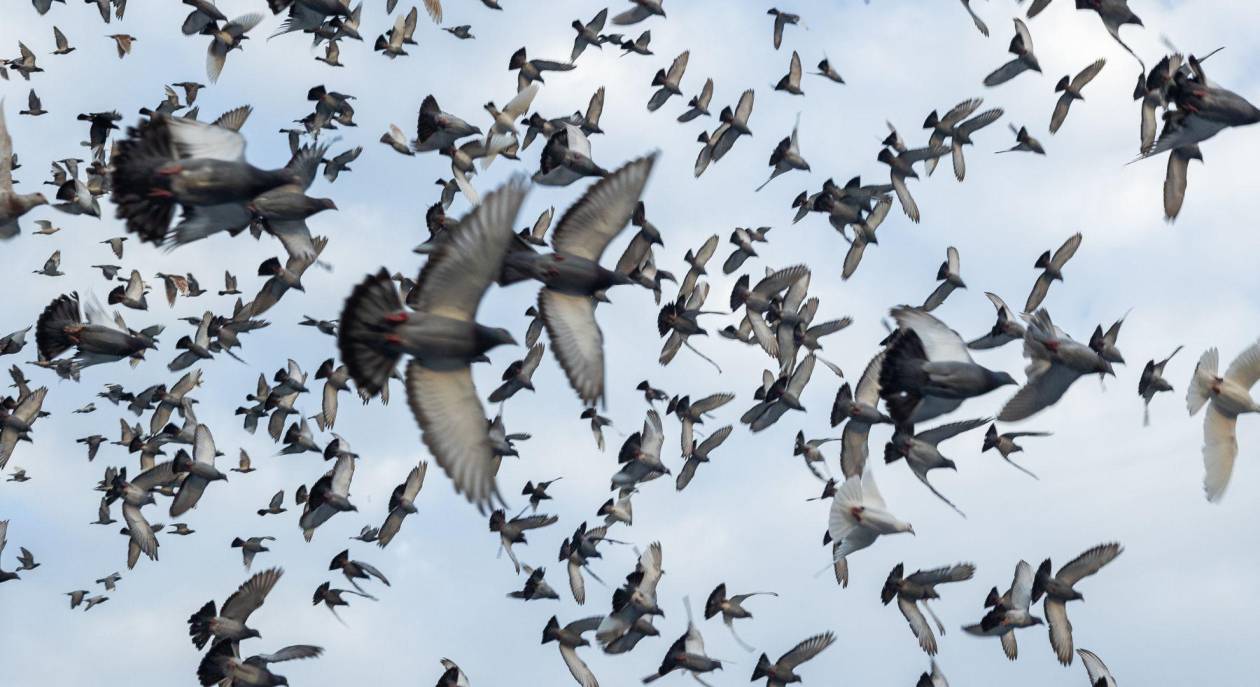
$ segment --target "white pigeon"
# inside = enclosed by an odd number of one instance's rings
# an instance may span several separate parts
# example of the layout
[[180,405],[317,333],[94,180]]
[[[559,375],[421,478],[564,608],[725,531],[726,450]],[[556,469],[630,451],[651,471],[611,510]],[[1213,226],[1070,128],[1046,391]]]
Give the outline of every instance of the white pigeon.
[[886,504],[876,485],[872,472],[868,470],[863,476],[850,476],[838,490],[832,504],[828,524],[828,532],[835,543],[833,554],[837,577],[841,584],[847,587],[848,577],[847,556],[872,545],[879,536],[907,532],[914,534],[913,525],[900,520],[886,510]]
[[1187,408],[1192,417],[1207,403],[1209,407],[1205,415],[1203,456],[1205,469],[1204,489],[1209,502],[1219,502],[1228,484],[1238,450],[1236,435],[1237,415],[1244,413],[1260,413],[1260,404],[1251,397],[1250,389],[1260,378],[1260,340],[1238,355],[1226,371],[1223,377],[1218,375],[1219,353],[1215,347],[1202,354],[1187,391]]

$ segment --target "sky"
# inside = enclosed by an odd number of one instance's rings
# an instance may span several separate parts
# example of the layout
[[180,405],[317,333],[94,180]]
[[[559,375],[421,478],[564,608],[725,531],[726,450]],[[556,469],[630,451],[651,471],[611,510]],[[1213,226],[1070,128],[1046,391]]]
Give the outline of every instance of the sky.
[[[561,540],[606,501],[618,445],[643,422],[646,405],[633,387],[644,378],[674,394],[737,393],[705,427],[738,426],[684,493],[658,479],[634,497],[635,522],[591,569],[611,585],[632,570],[637,549],[659,540],[664,557],[661,634],[623,657],[580,651],[604,686],[629,685],[655,670],[667,646],[686,629],[685,598],[698,608],[713,587],[779,593],[748,602],[755,618],[739,625],[740,636],[775,658],[809,635],[832,630],[839,641],[800,670],[807,684],[911,685],[929,664],[899,613],[877,600],[887,571],[973,562],[976,579],[945,588],[934,609],[948,627],[937,661],[953,685],[1018,684],[1034,687],[1086,684],[1082,666],[1059,667],[1041,627],[1020,632],[1020,659],[1008,663],[996,642],[965,636],[990,586],[1007,587],[1018,560],[1065,562],[1096,543],[1119,541],[1124,555],[1080,586],[1089,601],[1069,607],[1077,646],[1098,652],[1122,684],[1234,684],[1251,672],[1260,606],[1245,572],[1260,565],[1260,474],[1251,458],[1260,435],[1249,417],[1239,422],[1240,457],[1225,501],[1209,505],[1202,496],[1201,419],[1186,417],[1183,392],[1200,352],[1217,345],[1225,362],[1255,339],[1260,307],[1254,269],[1260,237],[1248,226],[1260,207],[1250,183],[1255,130],[1228,131],[1202,146],[1206,163],[1192,165],[1185,209],[1174,225],[1162,219],[1163,159],[1136,162],[1139,112],[1130,95],[1139,67],[1092,15],[1058,1],[1029,24],[1044,71],[986,90],[982,77],[1007,60],[1016,2],[973,2],[993,32],[981,37],[959,3],[803,2],[780,6],[804,17],[774,51],[766,8],[749,3],[667,2],[668,19],[654,18],[626,33],[651,29],[653,57],[588,49],[571,73],[549,74],[533,108],[552,118],[583,108],[596,87],[608,89],[601,136],[592,137],[593,158],[608,169],[652,150],[661,154],[643,198],[666,243],[657,264],[682,275],[684,252],[717,233],[723,241],[711,269],[711,304],[722,308],[736,276],[718,273],[734,226],[774,227],[742,273],[806,262],[822,320],[851,315],[855,323],[826,341],[823,354],[855,381],[883,337],[889,307],[926,298],[948,245],[959,249],[966,284],[935,313],[969,339],[994,321],[986,290],[1018,306],[1035,280],[1035,257],[1080,230],[1084,242],[1045,302],[1058,325],[1079,339],[1127,314],[1119,345],[1128,361],[1112,380],[1080,379],[1060,404],[1011,428],[1054,432],[1025,442],[1018,460],[1041,478],[1034,480],[980,450],[982,429],[942,445],[960,468],[932,479],[968,516],[964,519],[933,498],[903,465],[873,466],[890,510],[915,525],[916,537],[889,537],[850,558],[851,586],[836,586],[822,541],[829,503],[813,501],[822,486],[791,453],[794,435],[839,436],[826,422],[839,381],[820,368],[804,393],[805,408],[756,436],[736,424],[769,361],[759,350],[713,336],[696,343],[724,372],[686,352],[662,369],[651,293],[631,287],[615,289],[598,311],[608,363],[608,451],[597,451],[577,399],[549,352],[527,391],[502,408],[508,429],[533,434],[500,470],[499,483],[515,509],[525,480],[560,478],[545,509],[561,519],[516,550],[522,561],[545,567],[562,600],[524,603],[505,597],[522,584],[481,517],[433,465],[413,515],[388,549],[348,541],[362,526],[382,524],[391,490],[426,453],[397,383],[394,403],[361,405],[343,395],[336,429],[361,456],[350,493],[360,512],[338,515],[303,542],[291,493],[328,469],[316,455],[280,456],[265,432],[248,435],[233,414],[257,380],[295,358],[308,373],[337,352],[334,339],[297,324],[302,315],[335,319],[354,282],[381,267],[413,274],[424,260],[409,250],[427,237],[423,218],[450,166],[433,154],[403,157],[376,141],[392,122],[410,133],[423,97],[485,128],[484,102],[506,103],[516,88],[507,58],[524,44],[533,58],[567,59],[574,19],[588,20],[603,3],[505,0],[499,13],[470,0],[446,0],[445,25],[471,24],[476,40],[460,42],[422,17],[409,56],[390,61],[369,48],[392,23],[380,0],[367,1],[359,43],[342,43],[341,70],[317,62],[306,35],[266,38],[282,21],[269,15],[197,102],[204,118],[250,103],[247,158],[265,168],[288,160],[282,129],[311,110],[304,93],[317,84],[353,95],[358,127],[339,129],[334,151],[361,144],[365,153],[333,185],[319,178],[310,193],[334,198],[340,210],[314,216],[311,231],[329,237],[328,270],[316,269],[265,318],[273,324],[243,338],[245,365],[221,356],[205,364],[197,409],[229,465],[243,447],[259,470],[212,486],[185,520],[197,534],[161,537],[161,558],[125,571],[126,540],[112,527],[90,526],[99,498],[92,489],[107,464],[135,468],[135,458],[108,444],[91,464],[75,438],[97,433],[116,439],[119,418],[137,418],[94,396],[108,382],[135,389],[176,379],[164,368],[186,327],[175,318],[230,310],[231,298],[215,296],[227,268],[247,294],[261,286],[257,264],[283,252],[277,241],[223,235],[169,252],[129,240],[121,264],[154,283],[149,312],[123,311],[131,327],[166,324],[161,349],[133,370],[122,363],[89,368],[76,385],[30,365],[35,346],[4,360],[50,391],[32,443],[19,446],[8,468],[26,468],[32,481],[0,484],[0,519],[11,520],[0,568],[13,569],[17,546],[27,546],[44,565],[0,587],[0,658],[5,684],[192,685],[200,655],[187,639],[185,619],[210,598],[220,604],[247,576],[232,537],[276,536],[253,567],[283,566],[286,574],[250,623],[264,634],[241,648],[253,654],[300,642],[326,647],[323,658],[276,666],[293,684],[436,683],[444,656],[458,662],[474,684],[572,684],[555,646],[538,644],[544,624],[607,612],[611,590],[589,581],[586,606],[574,603],[555,555]],[[132,0],[124,21],[104,26],[94,7],[71,1],[40,18],[27,2],[9,2],[0,25],[0,54],[16,55],[19,39],[35,51],[45,72],[0,83],[23,191],[38,189],[51,160],[87,155],[79,113],[118,109],[128,126],[162,97],[162,84],[204,79],[206,38],[181,35],[184,5]],[[889,120],[915,146],[927,141],[922,118],[973,96],[1006,113],[967,150],[967,181],[956,183],[947,164],[910,186],[924,217],[915,226],[895,206],[852,280],[839,278],[846,244],[819,215],[791,225],[793,196],[830,178],[888,180],[876,157]],[[118,262],[101,242],[125,231],[105,199],[101,221],[39,208],[24,219],[25,234],[0,246],[15,281],[0,302],[0,333],[26,327],[61,292],[105,297],[111,287],[89,265]],[[1130,2],[1146,26],[1123,28],[1123,37],[1150,64],[1165,52],[1163,39],[1199,55],[1225,45],[1205,66],[1214,80],[1246,97],[1260,93],[1260,64],[1251,39],[1260,11],[1253,2]],[[697,180],[691,175],[697,136],[714,118],[678,125],[685,98],[648,114],[651,75],[687,48],[686,97],[714,78],[713,113],[754,88],[753,133]],[[349,587],[326,563],[350,544],[353,557],[380,567],[393,584],[341,611],[345,626],[308,600],[321,581]],[[524,335],[535,284],[490,289],[477,320]],[[1108,61],[1057,135],[1047,133],[1057,79],[1103,57]],[[744,684],[756,661],[715,619],[701,624],[710,655],[728,662],[713,684]],[[813,172],[791,172],[758,192],[770,152],[800,114],[800,144]],[[1177,391],[1155,398],[1146,428],[1136,385],[1144,361],[1162,357],[1184,344],[1166,372]],[[805,76],[803,98],[772,91],[795,49],[808,70],[826,55],[848,83]],[[566,209],[587,185],[532,189],[517,220],[523,228],[546,208]],[[124,577],[106,605],[71,612],[65,595],[117,570]],[[209,295],[165,305],[158,272],[194,272]],[[473,181],[483,192],[537,165],[537,143],[515,164],[500,161]],[[502,347],[474,375],[483,398],[524,348]],[[1014,144],[1006,123],[1028,125],[1049,155],[993,155]],[[976,360],[1024,379],[1020,349],[1010,344]],[[1006,389],[967,403],[949,419],[992,416],[1010,394]],[[290,512],[260,519],[254,512],[282,487]],[[666,417],[666,464],[679,469],[677,421]],[[59,248],[66,277],[27,275]],[[79,48],[69,56],[51,56],[53,23]],[[21,118],[28,87],[36,88],[49,115]],[[135,34],[134,53],[119,61],[107,33]],[[262,0],[223,0],[228,16],[267,10]],[[50,238],[31,234],[41,217],[64,228]],[[318,412],[318,391],[299,400],[306,415]],[[711,333],[736,319],[722,314],[705,321]],[[826,445],[829,467],[838,474],[838,446]],[[870,435],[876,457],[889,429]],[[70,413],[93,400],[96,413]]]

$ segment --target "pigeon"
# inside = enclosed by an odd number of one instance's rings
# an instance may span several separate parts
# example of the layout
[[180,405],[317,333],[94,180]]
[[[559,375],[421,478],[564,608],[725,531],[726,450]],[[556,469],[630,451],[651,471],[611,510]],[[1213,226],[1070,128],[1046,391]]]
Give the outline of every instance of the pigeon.
[[221,480],[226,481],[227,477],[214,466],[216,450],[213,438],[208,428],[204,425],[196,425],[193,456],[189,458],[186,453],[178,455],[173,463],[173,470],[177,475],[186,474],[170,507],[170,517],[178,517],[196,506],[209,482]]
[[303,532],[305,540],[309,542],[313,536],[314,530],[338,512],[353,511],[359,510],[349,500],[349,487],[353,476],[355,455],[351,454],[344,454],[337,458],[334,468],[323,475],[310,489],[299,524]]
[[759,191],[777,177],[792,170],[810,171],[809,163],[801,156],[798,134],[799,126],[799,115],[790,136],[781,140],[772,153],[768,164],[774,168],[768,180],[754,190]]
[[1073,79],[1065,76],[1056,84],[1055,91],[1064,93],[1060,97],[1053,112],[1049,129],[1051,134],[1057,133],[1068,115],[1069,109],[1073,100],[1084,100],[1080,90],[1096,77],[1106,63],[1106,59],[1099,59],[1081,71]]
[[1260,406],[1250,394],[1250,389],[1260,377],[1260,341],[1257,341],[1238,355],[1223,375],[1218,374],[1219,354],[1216,348],[1210,348],[1200,358],[1187,389],[1187,408],[1191,417],[1207,404],[1205,415],[1203,457],[1205,468],[1204,489],[1209,502],[1219,502],[1229,482],[1238,450],[1236,435],[1237,418],[1239,414],[1260,412]]
[[781,91],[794,95],[803,96],[804,93],[800,85],[802,70],[799,54],[794,50],[790,60],[788,72],[776,83],[774,90]]
[[13,168],[13,144],[4,119],[3,104],[0,100],[0,240],[12,238],[20,233],[19,219],[36,206],[49,204],[43,193],[21,194],[14,191],[12,174]]
[[[217,83],[224,67],[228,53],[234,50],[243,48],[243,41],[248,38],[247,34],[263,20],[264,16],[260,13],[249,13],[235,18],[210,32],[212,39],[207,51],[206,70],[211,83]],[[188,102],[191,106],[191,96]]]
[[0,470],[4,469],[12,455],[19,440],[28,436],[36,419],[40,417],[41,408],[48,391],[47,387],[39,387],[17,403],[16,407],[0,416]]
[[822,76],[838,84],[845,84],[844,80],[831,64],[829,58],[824,58],[817,66],[818,72],[814,72],[814,74]]
[[990,370],[974,362],[960,336],[937,318],[919,309],[902,307],[891,311],[900,328],[891,335],[880,373],[880,396],[888,403],[891,416],[898,421],[921,422],[955,410],[965,399],[980,396],[1000,387],[1016,383],[1009,374]]
[[417,512],[415,501],[422,487],[428,464],[422,461],[412,469],[404,482],[396,486],[390,497],[388,514],[376,537],[377,546],[383,548],[391,542],[401,528],[403,522],[407,516]]
[[837,491],[831,506],[828,523],[828,534],[834,543],[833,558],[837,580],[844,588],[848,586],[849,575],[847,557],[872,545],[880,536],[907,532],[914,536],[914,529],[911,524],[900,520],[889,512],[874,480],[873,472],[868,470],[864,473],[848,476]]
[[593,46],[602,50],[603,42],[600,37],[600,33],[603,29],[607,19],[608,10],[604,7],[589,21],[584,23],[579,20],[574,20],[571,25],[577,33],[571,53],[569,63],[575,62],[588,46]]
[[1052,283],[1063,280],[1062,269],[1074,255],[1079,247],[1083,236],[1079,232],[1069,237],[1051,256],[1050,250],[1045,252],[1037,259],[1034,267],[1043,271],[1038,277],[1030,293],[1024,308],[1024,313],[1034,313],[1044,300]]
[[367,563],[350,559],[348,548],[335,556],[331,561],[328,570],[333,571],[340,570],[356,589],[362,592],[362,588],[356,583],[358,579],[368,580],[374,577],[387,586],[391,586],[388,579],[375,567]]
[[1128,6],[1128,0],[1076,0],[1076,10],[1093,10],[1098,14],[1108,32],[1116,42],[1134,57],[1145,70],[1144,64],[1139,56],[1126,44],[1122,41],[1119,35],[1119,30],[1123,25],[1132,24],[1143,26],[1143,21]]
[[689,51],[684,51],[673,60],[668,70],[661,69],[656,72],[650,86],[657,88],[647,104],[647,109],[653,112],[661,108],[668,99],[675,95],[681,96],[680,83],[686,69],[689,58]]
[[768,687],[773,687],[801,681],[801,677],[794,671],[802,664],[813,658],[835,642],[834,633],[828,632],[803,640],[772,664],[765,653],[761,654],[753,671],[752,682],[766,677]]
[[740,646],[750,653],[754,650],[752,646],[748,645],[736,634],[733,622],[737,619],[752,618],[753,614],[742,606],[749,598],[760,595],[779,596],[774,592],[754,592],[728,596],[724,582],[718,584],[707,598],[704,611],[704,619],[709,619],[720,613],[732,636]]
[[776,51],[780,48],[782,41],[784,27],[788,25],[799,25],[801,18],[799,15],[781,11],[776,8],[772,8],[766,14],[774,16],[773,35],[773,44]]
[[926,312],[931,312],[941,305],[956,288],[967,288],[961,278],[960,271],[959,255],[956,248],[949,246],[947,250],[947,260],[943,262],[938,270],[936,278],[942,282],[928,297],[920,309]]
[[985,86],[994,87],[1004,83],[1024,72],[1030,70],[1040,73],[1041,69],[1039,62],[1033,51],[1033,44],[1031,35],[1025,23],[1018,18],[1014,18],[1015,34],[1010,43],[1008,51],[1016,57],[986,76],[983,82]]
[[966,432],[984,425],[989,420],[982,418],[950,423],[913,434],[913,427],[898,425],[890,441],[885,447],[884,457],[885,463],[891,463],[903,458],[916,477],[935,495],[961,515],[966,515],[939,492],[928,480],[928,473],[934,469],[945,468],[957,471],[956,464],[941,454],[938,448],[939,443]]
[[1025,419],[1058,402],[1076,379],[1085,374],[1115,375],[1111,363],[1089,347],[1077,342],[1053,324],[1047,311],[1043,308],[1030,317],[1024,341],[1024,354],[1030,361],[1026,371],[1028,381],[1004,406],[997,418],[999,422],[1012,422]]
[[998,153],[1021,152],[1030,152],[1044,156],[1046,154],[1044,149],[1040,142],[1029,133],[1026,127],[1022,126],[1017,128],[1011,123],[1009,127],[1016,137],[1016,145],[1007,150],[997,151]]
[[595,631],[599,626],[602,618],[597,616],[580,619],[561,627],[554,614],[543,629],[542,644],[554,641],[558,644],[561,656],[576,682],[582,687],[598,687],[598,681],[587,665],[575,652],[578,647],[587,646],[591,643],[581,636],[587,632]]
[[711,672],[722,668],[722,662],[708,656],[705,649],[702,635],[693,620],[689,603],[684,599],[688,617],[687,631],[674,642],[667,651],[658,670],[642,679],[643,684],[648,684],[677,670],[687,671],[700,684],[707,687],[707,683],[698,676],[704,673]]
[[1034,573],[1030,565],[1025,561],[1021,560],[1016,567],[1014,579],[1009,590],[1000,597],[996,594],[996,589],[990,593],[986,606],[992,608],[979,623],[966,626],[962,630],[974,636],[1000,638],[1003,650],[1009,660],[1014,661],[1018,656],[1018,647],[1015,635],[1015,630],[1045,623],[1042,619],[1031,614],[1029,609],[1034,578]]
[[728,438],[732,430],[732,426],[728,425],[714,431],[695,447],[690,450],[685,462],[676,479],[676,489],[681,492],[693,479],[696,471],[701,463],[706,463],[710,461],[710,454]]
[[890,573],[881,590],[881,602],[886,605],[896,598],[899,609],[909,624],[923,651],[933,657],[938,651],[937,639],[919,607],[921,603],[935,621],[939,630],[944,634],[944,627],[927,605],[928,600],[940,598],[936,587],[942,584],[962,582],[971,579],[975,572],[975,565],[966,563],[927,570],[920,570],[905,576],[903,564],[898,563]]
[[968,348],[974,350],[986,350],[1000,347],[1013,341],[1022,341],[1025,329],[1014,313],[999,296],[991,292],[986,292],[986,296],[997,310],[997,320],[988,333],[967,343]]
[[1030,437],[1051,436],[1050,432],[1009,432],[999,433],[995,424],[991,424],[986,433],[982,447],[982,453],[995,448],[1004,460],[1023,472],[1036,479],[1035,474],[1011,460],[1010,455],[1017,452],[1022,452],[1023,448],[1014,442],[1016,438],[1032,436]]
[[509,593],[508,597],[528,601],[542,599],[559,599],[559,595],[544,581],[545,569],[541,568],[535,569],[528,565],[522,565],[522,569],[526,573],[527,578],[522,589]]
[[1173,387],[1164,377],[1164,370],[1169,361],[1181,350],[1182,346],[1178,346],[1168,357],[1157,363],[1153,359],[1147,362],[1142,372],[1139,380],[1138,391],[1144,402],[1144,409],[1143,422],[1144,426],[1149,426],[1149,404],[1157,393],[1173,391]]
[[259,553],[271,550],[265,546],[264,542],[269,541],[274,541],[275,537],[265,536],[261,537],[251,537],[246,539],[234,538],[230,545],[234,548],[240,548],[242,552],[244,567],[248,570],[251,566],[255,556]]
[[1076,600],[1084,601],[1084,597],[1073,586],[1081,580],[1096,573],[1123,552],[1123,547],[1113,542],[1093,547],[1060,568],[1057,573],[1051,575],[1051,561],[1048,557],[1039,567],[1035,575],[1031,598],[1034,603],[1045,594],[1044,611],[1046,620],[1049,626],[1050,641],[1060,663],[1070,666],[1073,656],[1072,626],[1066,614],[1066,602]]
[[273,663],[293,660],[319,657],[324,652],[321,647],[310,645],[295,645],[287,646],[271,654],[257,654],[244,659],[237,656],[238,650],[236,642],[222,641],[215,644],[202,659],[197,670],[198,678],[202,686],[221,684],[270,686],[288,684],[287,679],[272,672],[269,666]]
[[361,282],[347,299],[339,321],[338,348],[354,384],[370,395],[380,392],[404,351],[414,356],[407,369],[408,397],[426,445],[458,490],[483,511],[495,500],[501,501],[495,481],[497,467],[484,426],[485,416],[474,389],[469,364],[495,346],[515,342],[507,330],[485,327],[472,321],[478,304],[490,282],[500,275],[501,264],[514,236],[515,217],[526,192],[522,182],[515,180],[489,196],[452,231],[452,239],[442,244],[421,271],[415,309],[405,309],[393,281],[385,269]]
[[691,98],[688,102],[688,110],[678,116],[677,120],[681,123],[689,122],[700,116],[710,116],[709,107],[712,98],[714,85],[712,78],[708,78],[698,95]]
[[1085,649],[1078,649],[1077,652],[1086,668],[1088,677],[1090,681],[1090,687],[1117,687],[1117,682],[1106,666],[1097,655],[1090,651]]
[[507,553],[518,574],[520,570],[520,564],[513,551],[512,544],[516,543],[523,544],[527,543],[525,533],[527,531],[548,526],[558,522],[558,517],[551,515],[518,516],[508,520],[503,510],[496,510],[491,515],[489,521],[489,530],[499,534],[501,546]]
[[253,575],[236,590],[224,603],[221,610],[217,610],[213,600],[209,601],[188,619],[189,631],[193,645],[202,650],[213,639],[216,643],[226,641],[236,642],[261,635],[258,631],[246,625],[250,615],[263,605],[268,595],[284,573],[281,568],[272,568]]
[[620,13],[613,17],[612,23],[616,25],[630,25],[635,24],[654,16],[666,17],[663,7],[663,0],[630,0],[632,7]]
[[501,284],[509,284],[528,278],[538,279],[544,285],[539,294],[538,309],[555,353],[571,385],[583,403],[591,405],[604,400],[604,361],[601,331],[594,317],[595,305],[607,289],[630,281],[626,275],[610,271],[599,265],[601,255],[629,222],[655,162],[655,155],[650,155],[631,162],[595,183],[561,218],[552,234],[553,253],[540,254],[519,244],[507,253],[499,280]]

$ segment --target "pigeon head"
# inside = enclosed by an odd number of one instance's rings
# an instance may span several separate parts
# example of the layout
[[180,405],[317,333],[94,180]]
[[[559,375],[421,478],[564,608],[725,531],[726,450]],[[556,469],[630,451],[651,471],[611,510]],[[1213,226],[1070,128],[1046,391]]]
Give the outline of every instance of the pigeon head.
[[994,388],[1009,385],[1017,385],[1016,380],[1008,373],[1000,371],[994,372],[990,370],[989,375],[990,381]]

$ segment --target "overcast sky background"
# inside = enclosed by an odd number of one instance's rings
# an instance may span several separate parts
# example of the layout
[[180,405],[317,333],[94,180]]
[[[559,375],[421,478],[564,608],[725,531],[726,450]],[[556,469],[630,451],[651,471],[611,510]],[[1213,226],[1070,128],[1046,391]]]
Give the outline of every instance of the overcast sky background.
[[[684,595],[697,607],[719,581],[732,592],[775,590],[748,603],[757,618],[740,624],[741,636],[774,658],[808,635],[833,630],[840,641],[801,670],[807,684],[911,685],[928,663],[896,608],[877,601],[885,574],[900,560],[911,570],[970,560],[979,567],[975,580],[944,588],[935,609],[948,626],[938,659],[953,685],[1018,684],[1033,687],[1086,684],[1082,666],[1059,667],[1042,627],[1021,632],[1019,662],[1007,662],[996,641],[968,637],[958,628],[979,619],[987,589],[1008,586],[1017,560],[1064,562],[1101,541],[1122,541],[1126,553],[1081,587],[1089,601],[1069,608],[1077,645],[1098,652],[1122,684],[1235,684],[1252,672],[1260,600],[1252,593],[1260,520],[1256,422],[1240,421],[1240,460],[1222,505],[1202,497],[1201,420],[1186,418],[1183,390],[1200,352],[1216,344],[1225,363],[1257,336],[1255,145],[1256,130],[1230,131],[1205,144],[1177,224],[1162,221],[1163,158],[1125,166],[1138,152],[1137,62],[1110,39],[1097,17],[1060,0],[1029,24],[1044,71],[986,90],[981,78],[1006,60],[1015,2],[975,2],[993,32],[985,40],[957,2],[794,2],[808,27],[789,27],[777,53],[762,4],[670,1],[667,17],[628,28],[652,31],[651,57],[588,49],[572,73],[550,74],[533,107],[551,118],[583,108],[598,85],[608,88],[601,135],[592,139],[595,160],[609,169],[654,149],[662,153],[643,199],[667,243],[657,263],[682,275],[682,253],[719,233],[710,304],[723,307],[734,279],[719,275],[733,226],[774,226],[746,273],[807,261],[823,319],[852,315],[855,324],[826,341],[824,353],[855,381],[880,341],[888,307],[925,298],[948,245],[959,248],[966,284],[936,313],[969,339],[992,326],[991,290],[1018,308],[1033,283],[1035,257],[1080,230],[1085,241],[1046,301],[1058,325],[1080,339],[1131,310],[1119,343],[1129,363],[1104,385],[1082,378],[1059,405],[1018,426],[1055,435],[1026,441],[1018,460],[1042,478],[1036,482],[981,449],[982,429],[942,445],[960,471],[933,474],[934,483],[969,515],[965,521],[931,496],[903,465],[874,466],[891,511],[915,525],[918,537],[890,537],[851,558],[848,590],[824,573],[827,503],[805,501],[822,487],[791,454],[794,433],[829,437],[828,409],[839,382],[820,367],[803,397],[809,413],[791,413],[760,436],[738,429],[681,495],[668,479],[650,483],[634,498],[635,524],[613,535],[641,547],[660,540],[664,553],[661,634],[624,657],[580,652],[605,686],[637,684],[685,627]],[[517,550],[522,561],[545,567],[562,600],[524,603],[504,597],[521,584],[481,518],[433,465],[413,516],[387,550],[353,542],[352,556],[378,566],[393,582],[376,603],[353,598],[344,627],[308,600],[328,574],[327,563],[364,524],[381,525],[391,490],[426,453],[397,383],[392,404],[362,406],[343,395],[337,429],[361,455],[351,492],[360,513],[338,515],[304,543],[291,494],[328,469],[316,455],[278,456],[264,430],[249,436],[232,413],[256,382],[293,356],[309,373],[335,352],[335,340],[296,324],[303,314],[335,319],[353,283],[382,265],[413,274],[423,261],[409,250],[424,239],[423,218],[450,166],[435,154],[404,158],[375,141],[392,121],[412,136],[423,96],[485,128],[484,102],[505,103],[516,89],[507,58],[523,43],[532,57],[567,59],[575,17],[587,21],[604,3],[504,1],[499,13],[470,0],[446,0],[446,25],[471,24],[476,41],[458,41],[422,17],[410,55],[390,62],[369,47],[391,24],[380,0],[368,0],[359,42],[342,43],[342,70],[315,61],[306,35],[265,39],[282,21],[269,16],[198,100],[203,120],[247,102],[256,108],[244,130],[254,164],[279,167],[289,155],[280,129],[311,111],[304,93],[317,84],[355,95],[357,129],[342,129],[334,151],[363,144],[364,154],[334,185],[318,179],[311,194],[335,198],[340,210],[313,217],[311,231],[328,236],[330,272],[316,269],[266,317],[273,325],[243,338],[245,366],[223,356],[206,364],[197,417],[212,428],[226,468],[244,447],[259,470],[212,486],[187,521],[197,534],[161,537],[161,560],[125,570],[126,541],[114,527],[90,526],[100,496],[91,490],[107,464],[135,466],[135,458],[107,444],[92,465],[73,439],[99,432],[114,441],[124,410],[94,396],[109,381],[135,390],[176,379],[165,368],[187,327],[174,318],[230,310],[232,298],[216,296],[225,267],[238,275],[247,298],[261,285],[257,263],[283,251],[277,241],[221,236],[168,253],[130,239],[122,264],[153,282],[149,312],[123,311],[131,327],[166,324],[161,350],[133,371],[124,364],[92,367],[76,385],[30,365],[35,346],[4,360],[51,389],[32,443],[20,445],[8,467],[27,469],[32,482],[0,484],[0,519],[11,519],[2,567],[12,570],[18,545],[31,549],[44,566],[0,588],[0,684],[192,685],[200,656],[187,639],[185,618],[210,598],[220,604],[247,576],[232,537],[277,536],[253,570],[282,565],[287,573],[251,622],[264,636],[241,647],[252,654],[303,642],[326,647],[323,658],[277,666],[295,684],[434,683],[444,656],[459,662],[475,684],[573,684],[555,646],[539,646],[543,624],[607,612],[610,590],[588,580],[586,607],[574,604],[555,554],[561,540],[605,501],[618,445],[643,423],[645,403],[633,388],[642,378],[677,394],[738,393],[705,427],[736,423],[769,361],[757,350],[713,336],[696,343],[726,371],[722,375],[687,351],[661,369],[651,294],[626,286],[599,310],[608,364],[608,452],[598,453],[562,372],[549,351],[528,391],[506,403],[508,429],[534,434],[500,470],[499,484],[517,509],[524,481],[560,477],[548,507],[562,519]],[[0,84],[23,192],[38,189],[52,159],[88,157],[78,113],[117,109],[129,125],[162,97],[162,84],[204,78],[206,38],[180,35],[183,4],[132,0],[125,21],[104,26],[92,5],[57,5],[45,16],[14,0],[0,23],[0,52],[15,56],[19,39],[37,53],[45,73]],[[967,181],[958,184],[945,160],[935,175],[910,185],[924,218],[913,226],[895,206],[853,280],[838,277],[846,245],[818,214],[791,226],[791,198],[827,179],[888,180],[876,158],[889,119],[914,146],[925,143],[924,116],[976,95],[1007,113],[967,150]],[[76,218],[43,207],[26,216],[23,236],[0,246],[11,281],[0,306],[0,333],[28,326],[54,296],[74,290],[104,298],[110,287],[90,265],[117,262],[101,241],[124,232],[105,202],[105,219]],[[1247,97],[1260,93],[1256,3],[1132,0],[1147,27],[1125,27],[1124,38],[1151,64],[1163,53],[1161,34],[1187,52],[1227,47],[1205,65],[1213,79]],[[747,87],[758,91],[748,138],[698,180],[691,177],[697,134]],[[713,117],[677,125],[686,98],[648,114],[651,75],[685,49],[692,50],[682,88],[688,98],[714,77]],[[491,289],[477,319],[523,336],[536,284]],[[1047,133],[1056,80],[1102,57],[1108,62],[1056,136]],[[754,195],[774,145],[800,112],[802,149],[814,172],[788,174]],[[710,655],[729,662],[714,684],[745,684],[755,662],[715,619],[702,625]],[[1177,392],[1157,397],[1146,429],[1136,386],[1143,362],[1186,346],[1166,371]],[[805,76],[803,99],[772,91],[796,48],[808,70],[827,54],[848,84]],[[84,615],[62,596],[118,569],[125,575],[108,603]],[[562,212],[586,187],[534,188],[517,222],[524,227],[549,205]],[[194,272],[209,294],[166,307],[157,272]],[[613,585],[633,568],[629,546],[608,548],[592,570]],[[523,348],[500,348],[475,373],[483,398]],[[514,165],[501,161],[474,182],[484,193],[514,172],[536,170],[540,143]],[[992,155],[1014,143],[1005,123],[1026,124],[1050,155]],[[1023,379],[1019,346],[1010,345],[977,360]],[[967,403],[954,419],[993,415],[1010,391]],[[55,249],[62,249],[64,278],[31,275]],[[259,518],[253,513],[284,487],[288,514]],[[66,57],[50,56],[54,22],[79,49]],[[137,35],[133,54],[120,62],[106,33]],[[29,85],[37,90],[49,115],[20,118]],[[678,469],[678,422],[667,417],[666,462]],[[224,0],[227,15],[266,10],[263,0]],[[65,228],[51,238],[32,235],[38,217]],[[320,385],[299,404],[307,416],[318,411]],[[877,459],[889,430],[872,431],[872,457]],[[705,322],[714,333],[734,318],[714,316]],[[95,414],[69,414],[94,399]],[[837,444],[825,451],[838,474]],[[149,519],[165,522],[165,500]]]

